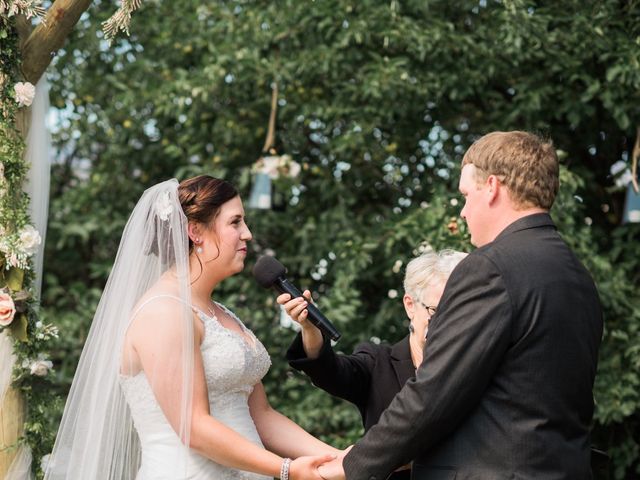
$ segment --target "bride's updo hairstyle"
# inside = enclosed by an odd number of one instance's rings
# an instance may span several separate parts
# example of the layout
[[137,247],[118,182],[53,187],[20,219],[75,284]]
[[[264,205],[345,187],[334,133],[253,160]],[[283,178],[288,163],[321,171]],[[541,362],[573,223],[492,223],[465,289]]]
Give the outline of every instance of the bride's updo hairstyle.
[[[207,228],[211,227],[214,221],[218,215],[223,204],[239,195],[237,189],[231,184],[224,180],[218,179],[208,175],[201,175],[182,181],[178,187],[178,197],[183,211],[188,221],[201,224]],[[193,248],[193,242],[189,238],[189,251],[191,252]]]

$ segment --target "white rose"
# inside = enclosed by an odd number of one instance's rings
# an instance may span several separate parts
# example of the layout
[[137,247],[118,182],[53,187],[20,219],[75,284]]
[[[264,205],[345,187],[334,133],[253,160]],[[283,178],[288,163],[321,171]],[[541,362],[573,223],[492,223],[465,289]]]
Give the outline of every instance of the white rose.
[[163,192],[156,201],[156,212],[160,219],[164,221],[168,220],[169,217],[173,211],[173,208],[169,194],[169,192]]
[[20,106],[30,106],[32,103],[35,96],[35,89],[34,85],[28,82],[19,82],[14,85],[15,95],[16,100]]
[[19,236],[22,249],[27,255],[31,255],[36,253],[41,242],[41,238],[39,232],[31,225],[26,225],[22,230]]
[[52,361],[40,359],[35,361],[31,363],[30,368],[30,374],[42,377],[47,375],[48,371],[53,367]]

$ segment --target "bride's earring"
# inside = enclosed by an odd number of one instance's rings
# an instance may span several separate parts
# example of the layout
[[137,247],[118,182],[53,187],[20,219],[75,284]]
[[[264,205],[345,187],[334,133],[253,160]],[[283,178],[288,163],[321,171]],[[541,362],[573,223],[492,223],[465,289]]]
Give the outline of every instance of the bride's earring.
[[197,246],[196,249],[196,253],[198,254],[202,254],[203,252],[203,250],[201,246],[200,245],[201,241],[202,240],[198,239],[195,241]]

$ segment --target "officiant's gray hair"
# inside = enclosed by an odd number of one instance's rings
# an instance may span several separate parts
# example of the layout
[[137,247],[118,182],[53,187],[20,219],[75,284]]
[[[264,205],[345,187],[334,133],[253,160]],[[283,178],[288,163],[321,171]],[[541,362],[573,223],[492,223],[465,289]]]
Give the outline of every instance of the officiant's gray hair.
[[445,284],[453,270],[461,260],[465,258],[468,254],[450,249],[446,249],[439,252],[431,251],[425,252],[410,261],[407,265],[403,285],[405,292],[415,298],[419,297],[427,288]]

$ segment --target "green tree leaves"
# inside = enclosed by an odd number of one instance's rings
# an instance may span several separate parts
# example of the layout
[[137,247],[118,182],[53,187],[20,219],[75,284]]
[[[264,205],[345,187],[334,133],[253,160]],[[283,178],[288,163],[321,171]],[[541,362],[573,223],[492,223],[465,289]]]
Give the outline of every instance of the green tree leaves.
[[[254,236],[247,264],[270,248],[288,268],[293,281],[314,291],[319,305],[345,334],[336,347],[348,352],[356,343],[373,337],[392,342],[404,336],[407,324],[400,300],[404,265],[422,248],[471,250],[460,209],[457,185],[461,156],[474,139],[490,130],[530,129],[551,137],[563,153],[562,188],[552,213],[561,232],[596,278],[605,310],[605,334],[595,392],[597,405],[594,442],[612,456],[611,478],[621,478],[639,469],[638,332],[640,251],[638,225],[619,225],[622,199],[608,170],[615,161],[629,159],[635,128],[640,123],[638,2],[409,1],[341,0],[222,1],[201,3],[179,0],[171,2],[145,2],[133,21],[131,38],[118,38],[109,50],[98,27],[111,12],[108,5],[95,4],[56,60],[52,73],[53,101],[61,111],[56,139],[61,155],[55,167],[44,299],[49,310],[68,332],[58,354],[66,362],[60,385],[70,382],[72,368],[117,247],[120,230],[143,189],[169,177],[210,173],[236,182],[246,199],[251,185],[250,166],[259,158],[267,127],[272,81],[280,87],[275,149],[303,165],[299,178],[275,181],[281,210],[247,212]],[[289,370],[282,357],[294,332],[282,328],[273,293],[258,288],[247,272],[225,281],[215,293],[255,329],[272,354],[273,366],[265,383],[273,403],[312,431],[345,446],[362,433],[357,412],[311,387],[307,380]]]

